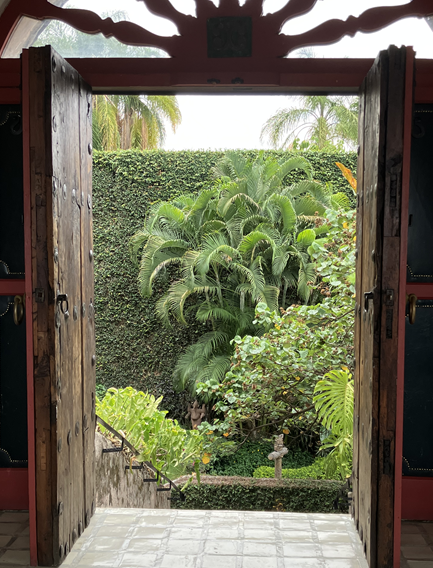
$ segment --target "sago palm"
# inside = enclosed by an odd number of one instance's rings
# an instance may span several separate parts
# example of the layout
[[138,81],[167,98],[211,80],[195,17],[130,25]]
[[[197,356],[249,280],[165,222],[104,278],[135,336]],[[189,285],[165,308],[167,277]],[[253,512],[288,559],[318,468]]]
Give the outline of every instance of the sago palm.
[[[141,255],[138,280],[141,294],[151,296],[154,279],[171,265],[178,267],[179,276],[157,303],[158,316],[168,325],[173,317],[185,325],[190,317],[205,324],[205,332],[197,343],[189,347],[179,361],[174,374],[178,388],[189,388],[193,393],[196,383],[208,379],[221,380],[227,370],[233,349],[231,342],[235,336],[261,332],[253,325],[255,305],[264,301],[271,310],[286,306],[288,290],[292,290],[307,303],[316,272],[308,254],[308,247],[326,228],[318,220],[326,208],[344,201],[342,197],[332,195],[330,188],[313,181],[311,165],[302,157],[277,160],[261,156],[253,162],[234,152],[228,152],[215,169],[216,183],[198,196],[182,196],[170,202],[159,203],[152,208],[141,230],[132,237],[130,245],[134,262]],[[294,184],[286,184],[286,175],[295,169],[303,170],[307,179]]]

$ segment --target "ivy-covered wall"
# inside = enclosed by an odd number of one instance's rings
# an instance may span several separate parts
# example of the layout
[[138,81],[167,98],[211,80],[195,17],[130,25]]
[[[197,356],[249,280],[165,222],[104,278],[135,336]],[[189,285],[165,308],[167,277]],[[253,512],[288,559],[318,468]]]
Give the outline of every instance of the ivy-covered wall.
[[[171,373],[177,358],[187,345],[195,341],[201,331],[197,325],[186,328],[175,323],[171,329],[164,328],[154,313],[154,304],[169,285],[168,281],[154,285],[154,297],[145,299],[139,295],[137,284],[137,269],[130,260],[128,249],[129,238],[141,227],[149,205],[158,200],[168,200],[181,193],[198,192],[212,182],[211,169],[224,153],[197,151],[168,152],[159,151],[146,151],[94,152],[93,189],[94,205],[95,296],[96,310],[97,382],[107,387],[124,387],[129,385],[164,397],[161,407],[169,410],[172,416],[178,418],[184,415],[184,399],[172,389]],[[348,191],[348,185],[335,165],[336,160],[356,171],[356,157],[355,153],[345,154],[302,153],[312,163],[315,171],[314,178],[324,182],[331,182],[335,191]],[[244,151],[251,158],[257,156],[258,151]],[[283,152],[270,151],[268,155],[282,156]]]

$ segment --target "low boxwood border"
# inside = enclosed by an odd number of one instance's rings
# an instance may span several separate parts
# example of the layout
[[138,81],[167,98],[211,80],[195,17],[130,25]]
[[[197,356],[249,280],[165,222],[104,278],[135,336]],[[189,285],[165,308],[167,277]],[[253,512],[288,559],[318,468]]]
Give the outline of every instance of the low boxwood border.
[[[185,501],[172,501],[171,507],[179,509],[234,510],[247,511],[245,510],[321,513],[335,513],[334,503],[338,498],[344,486],[343,482],[332,480],[317,480],[307,479],[301,480],[285,479],[281,480],[228,477],[215,479],[203,479],[200,485],[195,482],[184,489]],[[349,512],[340,508],[339,512]]]

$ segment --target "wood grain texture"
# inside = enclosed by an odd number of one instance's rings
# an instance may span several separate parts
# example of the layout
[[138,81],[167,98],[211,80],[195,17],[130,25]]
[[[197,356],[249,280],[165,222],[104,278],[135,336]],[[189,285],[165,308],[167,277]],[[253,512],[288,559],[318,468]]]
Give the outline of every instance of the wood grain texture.
[[[87,115],[82,126],[83,100],[90,91],[76,71],[49,47],[29,49],[29,78],[31,102],[30,121],[31,186],[32,204],[32,287],[45,290],[45,301],[33,304],[35,383],[37,541],[39,565],[58,565],[70,550],[85,524],[88,497],[93,493],[93,455],[84,439],[93,439],[91,431],[83,435],[84,406],[91,404],[94,387],[94,372],[89,373],[83,362],[84,326],[86,342],[94,344],[93,328],[84,323],[81,313],[83,280],[93,287],[93,263],[82,263],[82,234],[91,236],[91,217],[82,205],[81,193],[91,191],[89,159],[82,159],[81,148],[86,137],[86,147],[92,134]],[[60,294],[67,294],[67,301],[57,301]],[[85,488],[86,482],[90,487],[90,493]],[[94,423],[87,430],[94,430]]]
[[82,428],[83,450],[84,515],[84,526],[88,525],[95,508],[95,431],[96,423],[95,400],[96,374],[95,348],[94,290],[93,267],[93,241],[92,218],[93,207],[92,192],[92,95],[90,87],[81,79],[79,86],[80,93],[79,122],[80,127],[81,189],[80,197],[81,209],[81,302],[80,316],[82,320],[82,403],[83,419]]
[[[355,398],[354,435],[354,516],[370,568],[389,568],[393,567],[395,455],[398,342],[398,313],[400,278],[400,251],[403,144],[403,127],[405,116],[405,72],[406,50],[390,47],[387,52],[382,52],[365,79],[361,91],[360,156],[358,168],[358,185],[362,203],[357,226],[363,233],[357,236],[358,247],[356,296],[362,314],[356,324],[356,345],[357,363],[355,377]],[[372,298],[367,302],[364,295],[370,292]]]
[[359,431],[360,409],[360,378],[362,371],[363,358],[361,358],[361,318],[363,313],[362,296],[362,253],[364,209],[363,201],[364,197],[363,185],[364,173],[364,153],[365,149],[364,138],[365,106],[366,102],[365,97],[361,97],[359,111],[359,131],[358,135],[359,141],[358,154],[357,181],[358,185],[357,204],[356,237],[357,241],[356,250],[356,283],[355,324],[354,334],[355,348],[354,398],[354,429],[352,482],[353,486],[352,497],[352,513],[357,531],[359,528]]

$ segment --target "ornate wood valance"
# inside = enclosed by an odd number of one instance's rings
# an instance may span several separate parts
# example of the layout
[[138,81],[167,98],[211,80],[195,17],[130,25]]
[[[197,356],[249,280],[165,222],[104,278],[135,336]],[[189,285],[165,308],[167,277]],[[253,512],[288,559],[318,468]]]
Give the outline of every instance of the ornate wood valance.
[[352,36],[359,32],[375,32],[403,18],[412,17],[426,17],[433,14],[432,0],[412,0],[406,4],[398,6],[379,6],[365,11],[358,17],[350,16],[346,21],[335,19],[329,20],[306,32],[298,35],[287,35],[280,32],[284,24],[297,17],[311,12],[318,0],[289,0],[285,6],[274,13],[263,15],[263,0],[248,0],[240,7],[238,0],[221,0],[218,7],[210,0],[196,0],[196,17],[180,13],[168,0],[139,0],[154,14],[172,21],[178,27],[179,35],[168,37],[161,37],[132,22],[125,21],[115,22],[110,18],[102,18],[90,10],[61,8],[46,0],[12,0],[0,17],[0,44],[3,50],[15,26],[23,16],[42,21],[50,19],[59,20],[82,32],[92,34],[101,33],[108,38],[113,37],[126,44],[138,46],[149,46],[162,49],[172,57],[181,60],[198,61],[211,57],[251,57],[258,60],[284,57],[296,49],[307,46],[333,44],[345,36]]

